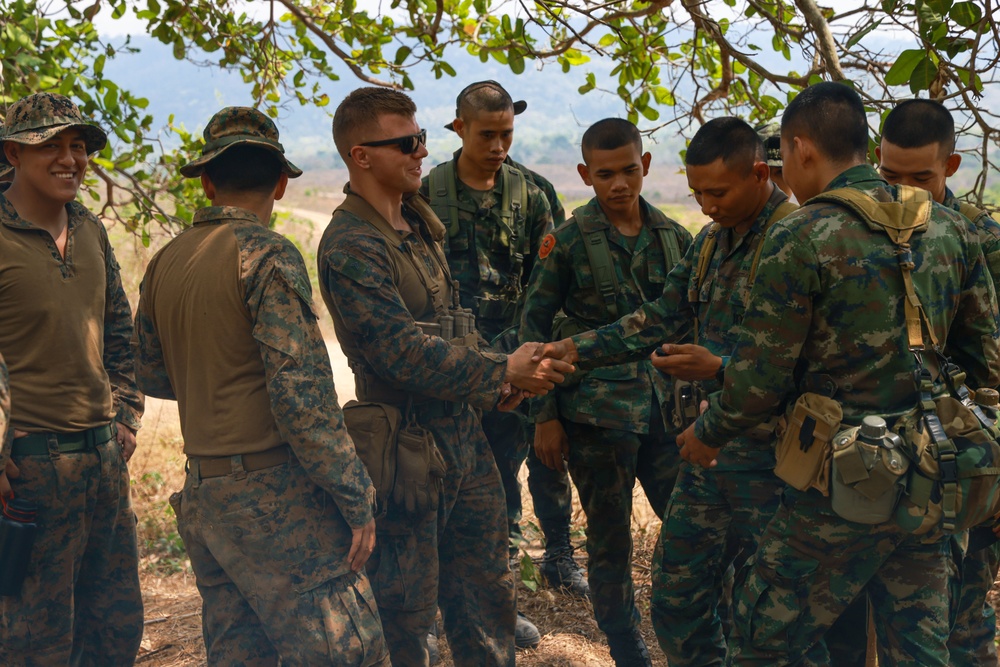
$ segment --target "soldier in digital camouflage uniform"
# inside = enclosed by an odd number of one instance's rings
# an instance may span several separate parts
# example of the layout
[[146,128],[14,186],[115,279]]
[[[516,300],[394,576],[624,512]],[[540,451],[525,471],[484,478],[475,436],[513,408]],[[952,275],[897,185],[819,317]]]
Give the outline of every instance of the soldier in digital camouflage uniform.
[[209,665],[222,665],[365,665],[390,665],[371,586],[362,569],[375,540],[372,483],[344,427],[326,347],[312,309],[308,272],[294,243],[268,228],[275,199],[282,197],[288,179],[302,173],[285,158],[275,125],[262,112],[246,107],[228,107],[214,115],[205,129],[203,155],[180,169],[184,177],[199,178],[213,206],[196,211],[192,225],[153,256],[143,280],[135,327],[140,385],[149,395],[178,401],[187,464],[184,490],[170,497],[203,601],[203,629]]
[[[772,227],[765,240],[756,280],[720,394],[712,395],[708,410],[678,440],[682,457],[699,466],[714,466],[725,444],[770,416],[776,407],[806,391],[821,391],[841,404],[844,424],[856,426],[865,415],[884,415],[889,422],[914,406],[917,394],[913,379],[918,363],[910,349],[904,314],[904,283],[894,243],[879,229],[873,229],[848,207],[826,201],[808,205],[809,198],[848,187],[877,202],[897,202],[901,194],[866,164],[868,137],[863,101],[850,87],[837,83],[820,83],[803,90],[789,105],[782,120],[782,149],[786,179],[798,199],[808,204]],[[867,593],[872,603],[879,643],[893,665],[947,665],[949,539],[910,535],[893,520],[873,525],[850,522],[833,513],[830,499],[816,490],[798,491],[786,485],[780,507],[764,532],[747,576],[736,593],[731,661],[735,665],[829,665],[823,634],[852,600]],[[900,207],[903,216],[929,214],[929,224],[908,240],[916,268],[912,276],[930,329],[946,344],[944,352],[967,372],[970,387],[997,385],[997,306],[985,268],[977,233],[963,217],[939,205],[925,202],[918,211]]]
[[513,666],[515,617],[513,580],[507,563],[507,533],[500,477],[474,409],[512,408],[520,401],[517,392],[505,399],[507,382],[534,393],[545,393],[569,366],[537,366],[529,360],[536,346],[526,345],[509,355],[476,349],[475,334],[451,341],[424,332],[441,326],[455,296],[441,245],[446,230],[418,193],[426,135],[418,130],[413,102],[399,91],[364,87],[349,94],[334,113],[333,138],[350,174],[346,200],[336,211],[317,252],[321,287],[340,342],[355,374],[359,400],[386,403],[408,413],[414,425],[431,433],[446,469],[438,508],[415,519],[394,501],[378,524],[378,540],[369,568],[394,667],[418,667],[427,664],[427,635],[439,606],[455,662],[458,666]]
[[[461,136],[463,145],[450,162],[437,166],[424,178],[421,190],[448,229],[445,250],[453,279],[458,281],[462,305],[474,311],[478,328],[486,340],[491,342],[506,330],[517,325],[526,284],[543,237],[554,228],[549,200],[534,182],[538,177],[510,160],[507,154],[513,139],[514,117],[526,109],[525,101],[514,102],[501,85],[491,80],[469,84],[456,99],[456,119],[446,127]],[[586,596],[586,583],[573,559],[569,542],[570,490],[564,473],[544,472],[534,465],[531,486],[539,491],[539,518],[547,538],[547,553],[541,569],[561,584],[564,571],[567,584]],[[521,499],[518,472],[527,455],[533,435],[523,412],[500,413],[495,411],[483,414],[483,427],[499,467],[505,492],[511,556],[516,558],[522,538],[520,527]],[[517,647],[526,648],[537,645],[541,638],[536,628],[522,614],[518,614]],[[525,179],[526,200],[505,220],[504,201],[517,208],[521,179]]]
[[107,233],[101,221],[75,200],[88,164],[88,156],[107,145],[106,133],[83,119],[76,105],[61,95],[42,93],[23,98],[7,109],[0,162],[14,166],[14,182],[0,186],[0,295],[0,348],[6,356],[10,378],[12,449],[4,474],[0,474],[0,492],[33,502],[39,507],[37,535],[21,596],[0,599],[0,665],[132,665],[138,652],[143,626],[135,527],[126,462],[135,448],[135,431],[139,428],[144,399],[135,386],[133,357],[130,349],[131,313]]
[[[970,218],[978,231],[986,263],[996,291],[1000,294],[1000,225],[985,212],[956,199],[946,182],[958,169],[962,158],[955,150],[954,121],[949,111],[939,102],[915,99],[900,103],[889,114],[883,123],[881,143],[876,149],[880,173],[889,183],[910,185],[930,191],[935,201]],[[989,527],[973,529],[985,533],[990,545],[963,554],[965,547],[958,538],[953,539],[953,550],[956,554],[956,568],[952,603],[953,627],[949,642],[950,664],[954,667],[997,665],[996,632],[996,614],[986,596],[993,585],[1000,567],[1000,544],[990,539]]]
[[[535,449],[542,463],[561,471],[567,463],[588,519],[587,546],[591,597],[598,626],[607,634],[611,655],[618,665],[652,664],[639,628],[631,571],[632,542],[631,533],[632,493],[638,478],[655,513],[662,518],[677,474],[679,460],[671,431],[670,378],[656,371],[646,359],[593,371],[531,404],[536,425]],[[634,125],[622,119],[605,119],[588,128],[582,139],[583,163],[578,168],[585,183],[595,189],[596,198],[574,211],[570,220],[545,239],[527,289],[520,331],[522,339],[543,341],[551,337],[554,319],[561,310],[579,331],[604,325],[619,312],[629,312],[661,292],[671,266],[678,261],[691,242],[691,234],[643,200],[639,194],[652,156],[642,152],[641,136]],[[614,307],[607,304],[585,245],[602,234],[610,270],[615,272]]]

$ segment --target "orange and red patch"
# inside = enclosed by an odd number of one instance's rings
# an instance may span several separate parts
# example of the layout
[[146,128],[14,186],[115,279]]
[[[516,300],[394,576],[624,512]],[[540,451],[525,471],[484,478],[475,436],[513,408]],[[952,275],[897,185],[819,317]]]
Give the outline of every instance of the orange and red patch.
[[553,234],[550,233],[544,237],[541,243],[538,254],[540,259],[545,259],[550,253],[556,245],[556,239]]

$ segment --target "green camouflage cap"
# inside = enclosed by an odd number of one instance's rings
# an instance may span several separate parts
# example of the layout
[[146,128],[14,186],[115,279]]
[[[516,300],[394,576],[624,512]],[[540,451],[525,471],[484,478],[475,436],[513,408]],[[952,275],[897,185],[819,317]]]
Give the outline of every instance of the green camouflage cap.
[[[486,80],[473,83],[464,88],[458,95],[456,99],[456,110],[455,114],[456,118],[461,118],[460,109],[463,98],[470,93],[483,88],[491,88],[499,92],[509,100],[514,112],[514,115],[518,115],[524,112],[527,106],[526,101],[520,100],[515,102],[501,84],[493,80]],[[449,130],[454,131],[453,122],[443,126]]]
[[279,133],[272,120],[258,110],[247,107],[227,107],[216,113],[210,120],[203,133],[205,143],[201,157],[180,168],[181,175],[191,178],[200,176],[207,164],[233,146],[242,145],[256,146],[269,150],[278,158],[282,165],[282,170],[292,178],[300,176],[303,172],[285,158],[283,145],[278,141]]
[[0,164],[9,164],[2,150],[2,143],[9,141],[22,144],[37,145],[65,130],[72,128],[82,130],[88,155],[97,152],[107,145],[107,134],[99,127],[85,120],[76,105],[67,97],[52,93],[37,93],[23,98],[8,108],[4,124],[5,128],[0,135]]
[[764,143],[766,152],[766,161],[769,167],[782,167],[783,165],[780,149],[780,142],[781,130],[779,122],[772,122],[758,126],[755,130]]

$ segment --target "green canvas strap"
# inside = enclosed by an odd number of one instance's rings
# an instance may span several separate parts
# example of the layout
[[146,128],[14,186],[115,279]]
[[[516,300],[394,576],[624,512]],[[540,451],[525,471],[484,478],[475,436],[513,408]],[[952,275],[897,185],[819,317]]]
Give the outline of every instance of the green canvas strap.
[[989,215],[983,210],[970,203],[962,201],[964,202],[959,202],[959,212],[971,221],[975,222],[983,216]]
[[682,256],[676,234],[666,227],[660,227],[656,229],[661,248],[664,254],[666,273],[670,273],[674,266],[680,262]]
[[475,212],[475,210],[459,202],[457,196],[457,178],[454,160],[450,160],[432,168],[429,177],[429,197],[431,206],[438,218],[447,225],[449,239],[454,237],[460,232],[459,209],[468,212]]
[[746,293],[748,296],[755,282],[758,267],[760,260],[766,233],[773,223],[786,217],[797,210],[798,206],[787,200],[785,200],[775,208],[771,215],[765,223],[764,227],[761,231],[757,244],[748,277]]
[[[606,308],[609,321],[614,321],[618,319],[617,296],[619,287],[616,276],[605,229],[600,229],[584,232],[581,226],[581,232],[584,238],[584,244],[598,293]],[[580,220],[574,216],[578,226],[580,226]]]

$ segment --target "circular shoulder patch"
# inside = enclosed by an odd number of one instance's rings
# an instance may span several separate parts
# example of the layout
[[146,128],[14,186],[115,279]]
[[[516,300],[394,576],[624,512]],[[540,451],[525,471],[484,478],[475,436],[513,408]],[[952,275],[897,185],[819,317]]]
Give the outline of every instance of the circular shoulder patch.
[[554,235],[550,233],[544,237],[541,243],[538,254],[540,259],[545,259],[556,245],[556,239]]

